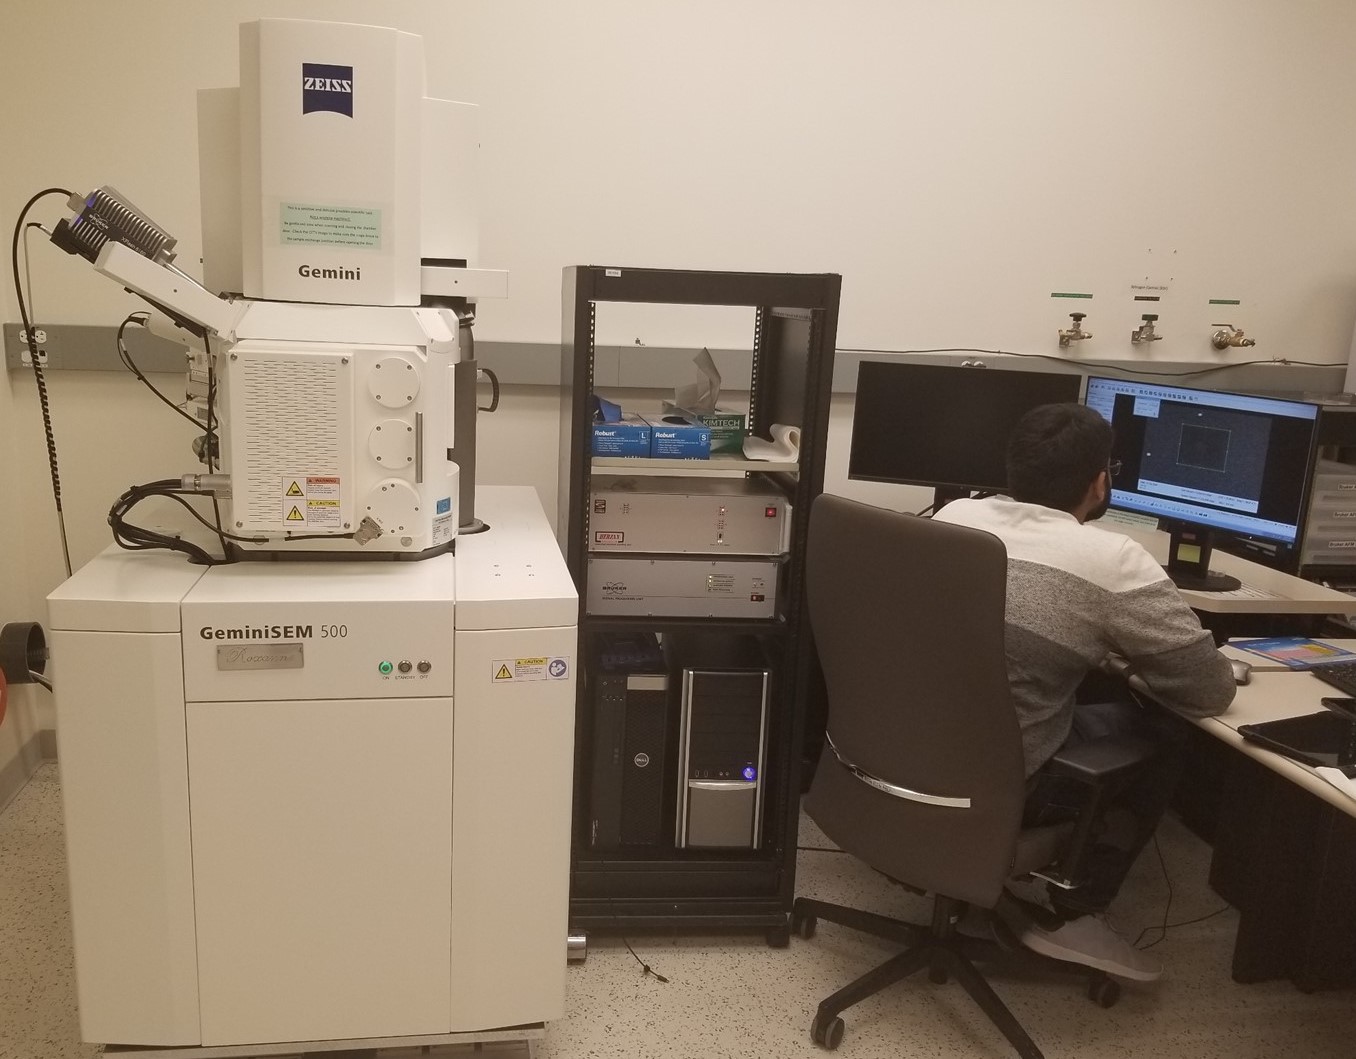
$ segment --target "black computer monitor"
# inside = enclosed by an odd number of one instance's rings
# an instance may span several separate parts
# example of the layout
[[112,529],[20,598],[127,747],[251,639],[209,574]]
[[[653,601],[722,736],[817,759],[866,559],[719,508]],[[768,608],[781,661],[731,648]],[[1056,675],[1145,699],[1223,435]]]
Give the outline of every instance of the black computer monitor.
[[859,367],[848,472],[850,479],[933,487],[938,504],[973,491],[1003,491],[1006,487],[1005,451],[1008,437],[1018,420],[1030,409],[1045,404],[1078,401],[1082,379],[1076,374],[917,364],[899,358],[890,360],[862,360]]
[[1208,572],[1212,531],[1294,545],[1300,540],[1316,443],[1319,407],[1311,403],[1142,382],[1092,377],[1088,381],[1085,401],[1112,424],[1115,434],[1113,461],[1120,461],[1120,471],[1112,480],[1112,507],[1154,516],[1166,522],[1172,535],[1168,573],[1179,586],[1201,590],[1229,590],[1238,581]]

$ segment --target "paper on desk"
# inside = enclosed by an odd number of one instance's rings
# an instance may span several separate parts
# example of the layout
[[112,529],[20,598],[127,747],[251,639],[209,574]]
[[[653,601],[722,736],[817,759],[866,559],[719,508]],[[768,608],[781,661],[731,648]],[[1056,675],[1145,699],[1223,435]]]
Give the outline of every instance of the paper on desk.
[[1349,778],[1343,774],[1341,770],[1333,767],[1323,766],[1315,770],[1318,775],[1327,782],[1352,798],[1356,798],[1356,778]]
[[703,379],[699,382],[674,388],[674,405],[678,408],[697,413],[710,413],[716,410],[721,388],[721,377],[708,348],[704,348],[692,359]]
[[745,457],[751,460],[795,462],[798,458],[801,432],[798,427],[781,424],[772,424],[770,431],[772,438],[771,442],[753,435],[744,439],[743,450]]

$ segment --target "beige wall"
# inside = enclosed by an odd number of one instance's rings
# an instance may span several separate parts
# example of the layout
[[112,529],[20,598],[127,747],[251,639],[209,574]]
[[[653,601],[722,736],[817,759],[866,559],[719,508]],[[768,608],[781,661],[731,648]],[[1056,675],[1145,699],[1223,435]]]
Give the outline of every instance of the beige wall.
[[[16,402],[8,373],[0,373],[0,623],[41,618],[30,608],[28,572],[30,514],[25,504],[20,466],[21,452],[27,453],[27,447],[19,444],[16,421]],[[9,766],[37,730],[38,720],[35,704],[45,692],[27,687],[11,688],[8,714],[0,729],[0,771]],[[8,285],[0,294],[0,316],[7,320],[18,314]],[[5,185],[0,182],[0,200]],[[0,225],[8,231],[12,225]]]
[[[221,0],[52,0],[3,6],[4,37],[25,42],[0,64],[0,112],[4,161],[0,229],[7,236],[21,202],[40,187],[115,185],[180,237],[181,261],[191,267],[200,249],[194,90],[237,83],[237,24],[264,14],[389,24],[425,35],[429,92],[483,105],[482,264],[511,270],[510,299],[480,307],[480,340],[557,341],[561,266],[585,262],[673,267],[840,271],[844,277],[839,345],[906,349],[977,345],[1058,354],[1053,335],[1071,308],[1051,291],[1094,291],[1087,327],[1097,336],[1070,356],[1220,363],[1257,356],[1345,362],[1356,313],[1356,65],[1349,61],[1356,6],[1341,0],[1146,0],[1133,6],[1068,0],[933,2],[750,0],[528,2],[524,0],[406,0],[390,3]],[[128,377],[111,373],[55,373],[51,387],[75,562],[105,546],[107,505],[129,484],[190,469],[185,431]],[[19,374],[0,380],[0,493],[8,501],[0,617],[30,616],[62,575],[33,383]],[[549,388],[514,388],[481,427],[481,481],[534,484],[553,513],[558,464],[555,396]],[[39,244],[33,260],[34,306],[43,320],[113,325],[139,304],[79,261]],[[742,340],[742,324],[636,321],[621,313],[614,341],[719,346]],[[1127,343],[1140,311],[1130,287],[1146,281],[1170,287],[1161,309],[1164,340],[1147,349]],[[857,493],[844,482],[850,401],[836,400],[829,453],[829,487]],[[1259,339],[1258,348],[1216,355],[1207,347],[1210,324],[1229,318]],[[54,56],[119,54],[130,61],[89,63],[90,76],[53,76]],[[7,254],[0,268],[6,320],[14,319]],[[1206,303],[1216,297],[1243,299],[1225,318]]]

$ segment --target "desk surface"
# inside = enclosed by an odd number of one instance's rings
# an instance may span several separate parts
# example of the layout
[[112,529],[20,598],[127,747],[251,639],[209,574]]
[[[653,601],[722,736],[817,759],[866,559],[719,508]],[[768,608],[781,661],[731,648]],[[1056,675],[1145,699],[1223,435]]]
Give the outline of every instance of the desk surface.
[[[1244,588],[1231,592],[1216,593],[1182,590],[1182,595],[1193,609],[1213,613],[1260,614],[1317,614],[1356,615],[1356,597],[1281,572],[1216,549],[1211,556],[1210,565],[1213,570],[1232,575],[1242,582]],[[1152,527],[1108,519],[1105,529],[1129,536],[1145,547],[1157,562],[1163,563],[1167,560],[1169,535]]]
[[[1201,728],[1351,816],[1356,817],[1356,799],[1339,790],[1321,777],[1311,768],[1244,739],[1237,731],[1238,726],[1308,714],[1324,709],[1319,699],[1338,693],[1328,685],[1303,670],[1255,670],[1248,685],[1238,687],[1234,703],[1220,716],[1195,720]],[[1356,645],[1355,641],[1333,641],[1346,646]]]

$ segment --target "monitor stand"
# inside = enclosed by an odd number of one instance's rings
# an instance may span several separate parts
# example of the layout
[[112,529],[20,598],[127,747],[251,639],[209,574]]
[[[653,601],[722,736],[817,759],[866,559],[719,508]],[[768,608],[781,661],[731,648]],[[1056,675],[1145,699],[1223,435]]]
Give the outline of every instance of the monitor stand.
[[1168,576],[1177,587],[1194,591],[1221,592],[1236,590],[1241,587],[1241,582],[1235,577],[1210,571],[1208,566],[1213,544],[1211,530],[1185,523],[1165,520],[1165,527],[1170,534],[1169,559],[1165,566]]
[[959,487],[946,487],[938,486],[934,488],[932,510],[934,514],[945,505],[953,500],[969,498],[972,494],[972,489]]

